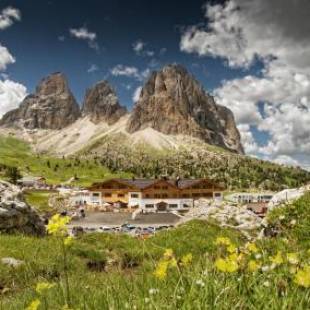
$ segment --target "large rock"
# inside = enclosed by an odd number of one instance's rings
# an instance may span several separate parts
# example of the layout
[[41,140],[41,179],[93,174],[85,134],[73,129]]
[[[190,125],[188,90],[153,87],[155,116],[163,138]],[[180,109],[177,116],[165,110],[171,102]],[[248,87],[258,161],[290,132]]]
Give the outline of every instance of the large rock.
[[54,73],[43,79],[37,87],[35,93],[27,96],[17,109],[12,110],[6,113],[0,121],[0,125],[8,127],[16,127],[32,129],[38,128],[47,129],[60,129],[65,127],[74,122],[80,115],[80,109],[75,99],[70,90],[66,79],[62,73]]
[[0,181],[0,233],[20,233],[40,236],[45,234],[45,228],[44,224],[42,220],[35,210],[26,204],[25,202],[21,201],[21,193],[19,189],[15,186],[7,182]]
[[121,117],[127,113],[126,108],[120,105],[117,97],[115,92],[112,88],[107,81],[101,81],[95,85],[91,88],[87,89],[84,101],[83,106],[82,112],[84,116],[89,116],[91,120],[95,123],[102,121],[106,122],[110,125],[118,121]]
[[206,93],[201,84],[197,81],[181,65],[168,65],[158,72],[153,72],[141,92],[139,99],[136,103],[127,125],[127,130],[131,133],[149,127],[153,128],[165,134],[183,134],[199,138],[210,144],[220,146],[238,153],[243,153],[243,148],[240,141],[240,135],[235,123],[234,117],[231,111],[227,108],[216,104],[211,96]]

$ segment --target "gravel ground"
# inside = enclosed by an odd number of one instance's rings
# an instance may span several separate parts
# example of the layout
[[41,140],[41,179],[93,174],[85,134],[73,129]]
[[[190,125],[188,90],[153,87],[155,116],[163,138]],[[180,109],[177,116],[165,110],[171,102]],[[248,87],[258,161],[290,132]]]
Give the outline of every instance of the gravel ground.
[[104,226],[119,226],[125,223],[128,223],[138,225],[142,227],[151,225],[155,226],[160,225],[173,225],[177,223],[180,218],[174,214],[168,213],[157,213],[141,214],[137,215],[135,220],[131,219],[131,213],[105,213],[97,212],[95,213],[87,213],[85,219],[73,220],[69,226],[93,227]]

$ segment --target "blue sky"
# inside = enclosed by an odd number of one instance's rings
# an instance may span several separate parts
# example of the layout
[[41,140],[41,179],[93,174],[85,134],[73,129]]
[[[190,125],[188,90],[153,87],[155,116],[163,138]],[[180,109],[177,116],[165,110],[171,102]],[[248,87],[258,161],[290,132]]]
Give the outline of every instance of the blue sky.
[[[10,78],[24,84],[30,93],[40,79],[51,72],[59,71],[64,72],[68,79],[72,90],[78,101],[82,101],[86,88],[102,79],[108,79],[116,89],[122,103],[130,108],[132,104],[132,97],[134,90],[143,82],[129,77],[120,76],[115,77],[110,74],[110,69],[119,64],[136,67],[142,71],[146,69],[155,70],[168,63],[176,62],[185,65],[209,91],[218,86],[223,79],[229,79],[246,74],[248,70],[240,69],[231,69],[221,60],[209,57],[203,58],[194,55],[181,52],[179,47],[182,28],[186,26],[203,20],[202,7],[205,1],[191,1],[189,5],[182,1],[176,5],[171,1],[64,1],[33,1],[1,1],[1,8],[9,6],[18,8],[22,15],[22,21],[15,24],[1,33],[1,41],[16,59],[16,63],[8,67],[7,72]],[[96,34],[97,38],[98,49],[90,48],[85,40],[78,40],[70,35],[69,29],[84,27]],[[146,45],[146,49],[155,53],[153,57],[137,55],[133,49],[133,44],[141,39]],[[97,71],[88,73],[87,71],[93,65],[97,66]]]
[[146,1],[140,0],[124,1],[83,1],[37,0],[27,1],[1,0],[0,8],[0,115],[19,104],[26,92],[31,93],[41,78],[53,72],[62,71],[67,77],[72,91],[79,103],[83,100],[86,88],[103,79],[109,80],[116,90],[121,103],[131,109],[135,91],[142,85],[150,72],[170,63],[181,63],[202,83],[206,90],[215,95],[217,102],[228,107],[233,111],[247,154],[291,165],[299,165],[310,168],[310,140],[309,136],[310,110],[310,23],[309,19],[310,1],[306,0],[285,1],[280,0],[174,1]]

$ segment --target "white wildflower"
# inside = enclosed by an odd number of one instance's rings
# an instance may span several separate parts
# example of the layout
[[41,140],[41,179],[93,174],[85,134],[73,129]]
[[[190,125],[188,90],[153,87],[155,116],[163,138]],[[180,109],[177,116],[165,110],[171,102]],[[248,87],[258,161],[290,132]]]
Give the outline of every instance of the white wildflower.
[[200,279],[196,281],[196,285],[203,287],[205,286],[205,283]]
[[265,281],[264,283],[263,281],[263,285],[266,287],[270,287],[270,282],[269,281]]
[[159,290],[155,288],[151,288],[150,290],[149,288],[149,293],[150,295],[154,295],[158,293],[159,291]]

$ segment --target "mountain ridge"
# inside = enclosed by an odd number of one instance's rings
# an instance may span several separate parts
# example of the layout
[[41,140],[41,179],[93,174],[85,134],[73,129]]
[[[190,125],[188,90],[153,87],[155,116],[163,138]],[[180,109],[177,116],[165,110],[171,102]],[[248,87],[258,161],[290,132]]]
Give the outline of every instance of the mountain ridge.
[[[145,84],[142,93],[142,99],[135,103],[133,110],[130,114],[125,107],[120,104],[115,92],[108,81],[100,81],[86,91],[83,103],[80,109],[72,94],[67,81],[63,74],[55,73],[43,79],[38,86],[33,94],[27,96],[17,109],[7,112],[0,121],[0,126],[9,128],[16,127],[21,129],[40,130],[62,130],[87,116],[95,125],[107,123],[109,126],[117,123],[123,116],[128,115],[128,121],[125,127],[129,134],[151,128],[163,134],[172,136],[181,135],[197,138],[206,143],[219,146],[236,153],[244,154],[239,133],[232,113],[228,108],[217,105],[212,97],[206,93],[202,86],[183,66],[173,64],[165,66],[162,70],[153,72]],[[143,98],[143,94],[154,88],[154,98]],[[153,109],[148,108],[148,102],[153,102]],[[160,79],[156,77],[164,76],[168,72],[168,77]],[[139,109],[143,112],[138,113]]]

